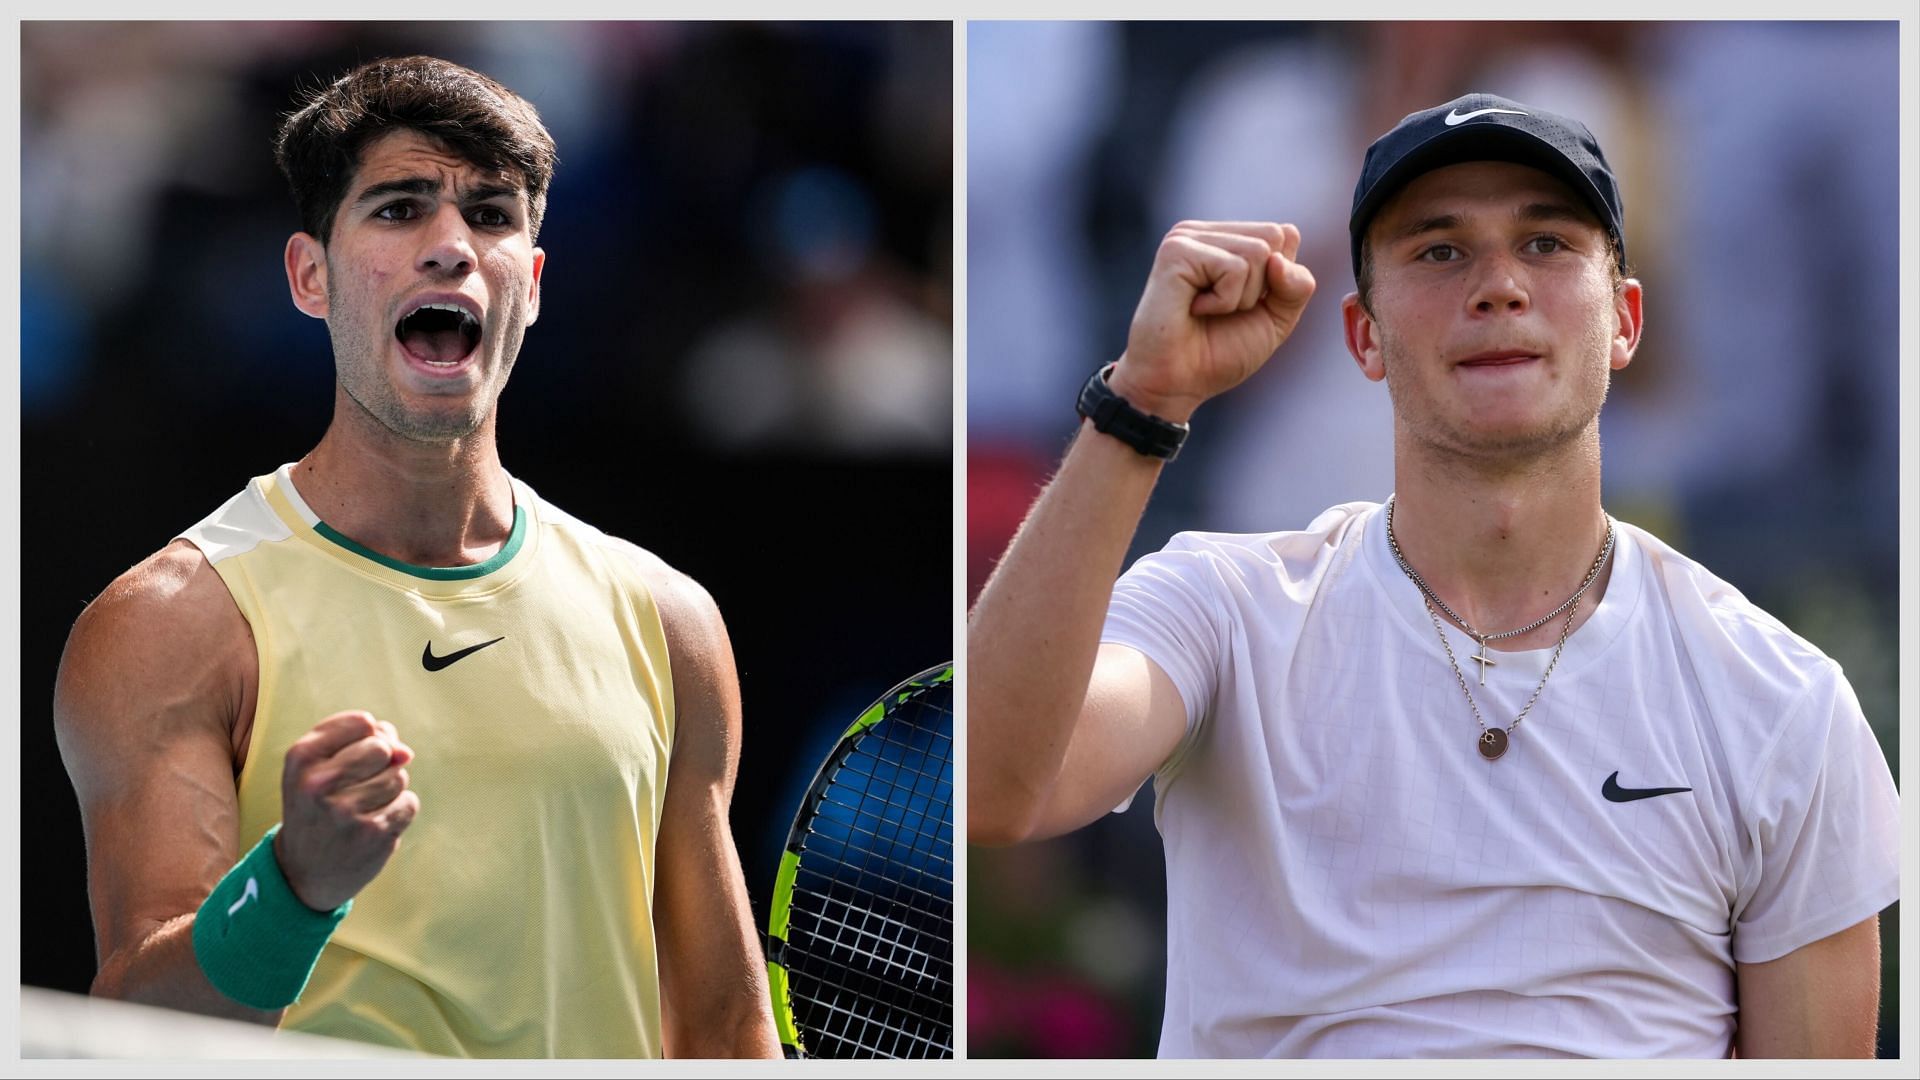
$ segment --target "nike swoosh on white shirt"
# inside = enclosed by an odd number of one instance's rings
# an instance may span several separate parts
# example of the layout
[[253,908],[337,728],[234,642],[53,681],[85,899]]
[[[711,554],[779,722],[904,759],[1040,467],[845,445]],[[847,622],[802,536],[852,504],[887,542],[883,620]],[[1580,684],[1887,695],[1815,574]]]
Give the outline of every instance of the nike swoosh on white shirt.
[[242,896],[227,910],[230,918],[250,900],[256,900],[258,896],[257,878],[250,876],[247,881]]
[[1517,115],[1530,115],[1522,111],[1497,108],[1484,108],[1464,114],[1459,114],[1457,109],[1451,111],[1444,119],[1444,123],[1448,126],[1454,126],[1480,116],[1492,113],[1503,113]]

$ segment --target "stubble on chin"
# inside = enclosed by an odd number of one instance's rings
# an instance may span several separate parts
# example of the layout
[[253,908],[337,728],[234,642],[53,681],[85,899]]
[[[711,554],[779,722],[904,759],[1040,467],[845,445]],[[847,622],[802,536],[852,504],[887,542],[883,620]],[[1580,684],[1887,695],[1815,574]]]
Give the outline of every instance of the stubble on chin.
[[362,353],[337,360],[337,382],[367,422],[405,441],[437,444],[458,440],[472,435],[483,426],[493,402],[481,391],[474,399],[445,398],[443,408],[424,408],[410,405],[381,370],[379,357],[369,357]]
[[1552,414],[1523,425],[1501,426],[1475,425],[1465,420],[1465,408],[1461,402],[1446,403],[1427,385],[1403,369],[1409,361],[1387,342],[1382,342],[1387,384],[1398,430],[1437,458],[1493,466],[1516,465],[1552,456],[1557,452],[1597,434],[1597,418],[1610,382],[1603,364],[1597,376],[1581,372],[1561,373],[1581,381],[1574,395]]

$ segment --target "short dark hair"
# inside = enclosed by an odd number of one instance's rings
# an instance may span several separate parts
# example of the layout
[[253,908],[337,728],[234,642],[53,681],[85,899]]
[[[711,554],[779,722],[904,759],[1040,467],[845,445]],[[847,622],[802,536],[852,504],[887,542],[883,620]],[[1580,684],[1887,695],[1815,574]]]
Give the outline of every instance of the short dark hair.
[[528,197],[531,232],[537,236],[543,218],[547,190],[557,158],[555,145],[532,104],[482,73],[431,56],[378,59],[357,67],[324,88],[315,91],[283,122],[275,141],[275,160],[290,184],[304,229],[326,245],[340,204],[359,165],[360,152],[372,140],[394,129],[410,129],[442,143],[453,153],[480,168],[518,174]]
[[[1371,316],[1371,295],[1373,264],[1373,254],[1370,235],[1363,234],[1360,247],[1361,257],[1355,283],[1361,307]],[[1635,275],[1635,268],[1626,263],[1620,239],[1609,231],[1608,241],[1613,257],[1610,263],[1613,281],[1616,287],[1626,278]]]

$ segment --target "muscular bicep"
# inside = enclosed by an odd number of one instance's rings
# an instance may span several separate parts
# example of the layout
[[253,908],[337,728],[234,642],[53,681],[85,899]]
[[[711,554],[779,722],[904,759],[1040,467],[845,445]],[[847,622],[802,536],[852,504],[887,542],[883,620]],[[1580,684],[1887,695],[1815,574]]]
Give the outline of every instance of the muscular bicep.
[[1874,1056],[1881,971],[1877,915],[1848,928],[1768,962],[1736,964],[1739,1005],[1737,1048],[1741,1058],[1831,1058]]
[[1171,677],[1145,654],[1129,646],[1105,642],[1100,646],[1085,701],[1071,734],[1062,768],[1029,839],[1044,839],[1073,831],[1099,819],[1133,794],[1173,753],[1186,733],[1187,710]]
[[780,1056],[773,1030],[765,973],[740,864],[728,819],[741,742],[741,705],[734,662],[726,630],[710,597],[694,583],[677,577],[655,588],[667,636],[676,705],[675,738],[656,850],[658,864],[654,908],[657,923],[667,1052],[673,1057]]
[[54,708],[57,740],[81,808],[98,953],[103,966],[129,952],[164,922],[194,912],[238,856],[233,732],[247,695],[244,676],[236,670],[236,649],[251,648],[244,621],[212,571],[191,547],[173,546],[124,574],[85,610],[69,636],[56,685]]

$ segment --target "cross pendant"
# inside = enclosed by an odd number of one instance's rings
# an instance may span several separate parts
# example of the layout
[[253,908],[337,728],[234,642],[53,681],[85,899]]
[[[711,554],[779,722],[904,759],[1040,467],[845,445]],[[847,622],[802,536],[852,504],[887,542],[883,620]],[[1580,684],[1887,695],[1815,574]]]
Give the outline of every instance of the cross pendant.
[[1484,687],[1485,679],[1485,674],[1488,667],[1497,666],[1497,662],[1487,655],[1487,640],[1483,638],[1479,640],[1480,649],[1479,653],[1469,658],[1479,664],[1479,683]]

